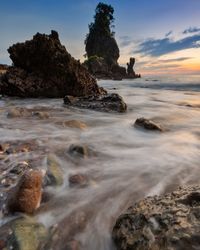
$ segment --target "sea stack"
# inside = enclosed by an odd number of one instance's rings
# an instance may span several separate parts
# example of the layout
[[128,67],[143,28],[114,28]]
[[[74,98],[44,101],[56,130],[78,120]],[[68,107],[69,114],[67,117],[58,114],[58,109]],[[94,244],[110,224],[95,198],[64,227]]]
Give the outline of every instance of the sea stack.
[[[128,69],[133,69],[130,74],[130,70],[127,71],[125,67],[123,67],[118,64],[118,60],[120,56],[120,51],[117,43],[115,37],[115,33],[111,29],[113,24],[114,18],[113,13],[114,15],[114,8],[110,5],[105,4],[103,3],[99,3],[96,8],[94,19],[94,22],[89,25],[89,32],[86,37],[85,43],[85,47],[87,59],[84,64],[93,75],[98,78],[115,79],[132,78],[136,78],[141,76],[134,73],[133,68],[134,64],[132,64],[132,58],[131,63]],[[135,64],[135,58],[134,61]]]

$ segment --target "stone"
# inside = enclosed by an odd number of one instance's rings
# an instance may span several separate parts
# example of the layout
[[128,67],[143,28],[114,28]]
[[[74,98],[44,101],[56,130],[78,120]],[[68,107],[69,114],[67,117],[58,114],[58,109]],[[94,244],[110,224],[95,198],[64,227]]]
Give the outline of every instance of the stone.
[[23,108],[15,107],[17,108],[13,108],[9,110],[8,109],[7,116],[9,118],[16,118],[25,117],[29,117],[31,116],[31,112],[28,110],[24,108]]
[[37,208],[39,208],[42,194],[42,188],[43,172],[39,170],[33,170],[32,169],[25,171],[25,172],[21,177],[19,181],[15,187],[10,190],[7,198],[6,205],[6,210],[8,213],[12,213],[19,212],[30,214],[34,213]]
[[69,182],[70,187],[84,187],[88,185],[88,180],[87,176],[86,176],[82,174],[76,174],[74,175],[70,175],[68,180]]
[[70,121],[66,121],[62,122],[63,127],[67,127],[79,129],[83,130],[87,128],[87,126],[84,122],[76,120],[68,120]]
[[11,46],[8,50],[10,57],[13,62],[13,66],[8,68],[7,72],[1,77],[0,90],[2,95],[25,97],[63,97],[66,95],[78,96],[95,95],[99,95],[101,92],[94,77],[90,75],[86,68],[81,65],[79,61],[75,60],[67,51],[65,47],[60,42],[58,33],[56,31],[52,31],[50,35],[42,34],[38,33],[34,35],[32,40],[27,41],[23,43],[18,43]]
[[38,111],[34,111],[36,112],[32,112],[32,116],[35,117],[39,118],[40,119],[46,119],[50,118],[50,116],[48,112]]
[[115,93],[111,94],[107,94],[99,96],[79,97],[77,97],[65,96],[64,100],[64,104],[71,106],[74,106],[80,108],[85,108],[94,110],[98,111],[107,112],[117,112],[121,113],[126,112],[127,108],[127,106],[122,97],[117,94],[113,94]]
[[77,145],[73,144],[69,146],[68,152],[69,154],[74,157],[87,158],[89,156],[90,152],[89,148],[85,145]]
[[40,247],[47,241],[48,237],[48,231],[44,226],[43,224],[39,223],[32,218],[28,217],[22,217],[10,222],[10,227],[12,231],[12,232],[8,239],[7,244],[8,249],[30,250],[34,250],[41,249]]
[[200,234],[199,236],[200,228],[200,185],[192,186],[182,187],[172,193],[160,196],[147,197],[132,206],[118,218],[113,229],[112,236],[118,250],[127,250],[131,249],[140,250],[144,249],[147,250],[186,250],[190,249],[191,250],[200,249]]
[[80,248],[80,243],[76,240],[72,240],[68,242],[65,248],[67,250],[79,250]]
[[54,155],[53,154],[49,154],[47,157],[47,170],[45,178],[47,187],[49,185],[54,186],[58,186],[62,185],[64,180],[63,179],[63,174],[62,169],[58,161]]
[[135,122],[134,126],[137,127],[142,128],[148,130],[163,132],[163,128],[159,125],[148,119],[141,117],[143,118],[138,118]]

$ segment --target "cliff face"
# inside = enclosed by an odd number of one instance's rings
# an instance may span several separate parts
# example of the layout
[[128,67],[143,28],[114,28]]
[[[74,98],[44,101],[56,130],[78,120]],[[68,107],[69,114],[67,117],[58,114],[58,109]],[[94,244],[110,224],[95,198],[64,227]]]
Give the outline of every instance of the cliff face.
[[1,86],[1,94],[13,96],[30,97],[63,97],[66,95],[78,96],[93,95],[97,95],[101,92],[95,80],[85,68],[66,51],[65,47],[60,42],[58,34],[56,31],[52,31],[50,35],[42,34],[38,33],[34,35],[32,40],[27,41],[23,43],[18,43],[12,46],[8,50],[9,54],[14,66],[8,69],[7,73],[3,77]]
[[88,57],[89,58],[94,55],[100,57],[104,58],[105,61],[108,66],[110,67],[117,64],[117,61],[120,55],[119,54],[119,49],[116,41],[115,38],[107,35],[102,35],[97,33],[93,36],[89,34],[86,45],[86,49]]

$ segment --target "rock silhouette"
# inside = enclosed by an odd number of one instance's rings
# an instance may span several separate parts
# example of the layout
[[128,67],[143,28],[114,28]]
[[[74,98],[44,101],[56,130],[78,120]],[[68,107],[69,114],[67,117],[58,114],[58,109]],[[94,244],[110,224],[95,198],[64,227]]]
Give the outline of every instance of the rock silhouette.
[[65,47],[60,42],[58,33],[52,30],[50,35],[42,34],[38,33],[34,35],[32,40],[27,41],[23,43],[18,43],[11,46],[8,50],[10,57],[13,62],[13,67],[10,67],[1,79],[0,88],[2,94],[10,96],[31,97],[63,97],[66,95],[78,96],[93,95],[97,95],[101,93],[96,81],[84,67],[68,53]]

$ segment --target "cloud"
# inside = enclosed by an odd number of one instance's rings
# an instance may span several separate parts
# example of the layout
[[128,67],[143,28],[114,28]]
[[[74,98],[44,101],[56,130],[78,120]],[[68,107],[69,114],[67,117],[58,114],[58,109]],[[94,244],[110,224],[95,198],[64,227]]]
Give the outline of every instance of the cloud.
[[187,60],[192,59],[192,57],[178,57],[180,58],[168,59],[158,60],[157,62],[161,63],[165,63],[178,62],[186,61]]
[[185,34],[193,33],[200,32],[200,28],[196,27],[189,27],[189,28],[183,31],[182,33]]
[[170,31],[164,35],[166,36],[164,37],[169,37],[173,32],[172,30]]
[[132,42],[132,38],[128,36],[121,36],[120,39],[120,47],[123,47],[121,48],[129,46]]
[[139,46],[138,50],[134,51],[136,53],[140,53],[144,55],[149,55],[155,57],[164,55],[170,53],[186,49],[195,48],[200,48],[200,42],[199,44],[200,38],[200,34],[191,36],[175,41],[169,38],[157,39],[148,39],[143,42],[139,44]]

